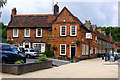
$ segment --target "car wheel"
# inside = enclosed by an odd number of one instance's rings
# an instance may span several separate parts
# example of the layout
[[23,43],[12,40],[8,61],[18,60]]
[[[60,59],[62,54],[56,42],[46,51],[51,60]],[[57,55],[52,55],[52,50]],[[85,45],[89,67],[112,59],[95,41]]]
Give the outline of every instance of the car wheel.
[[26,55],[27,58],[31,58],[31,55],[27,54],[29,55]]
[[7,60],[6,59],[2,59],[2,64],[6,64],[7,62]]

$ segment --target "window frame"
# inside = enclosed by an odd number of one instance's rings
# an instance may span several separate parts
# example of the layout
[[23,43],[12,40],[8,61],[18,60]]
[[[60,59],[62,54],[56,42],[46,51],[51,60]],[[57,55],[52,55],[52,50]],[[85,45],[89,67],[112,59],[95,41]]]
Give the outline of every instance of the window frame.
[[64,26],[60,26],[60,36],[66,36],[66,31],[67,33],[66,25],[65,28],[65,35],[62,35],[62,28],[61,27],[65,26],[63,25]]
[[[14,28],[13,31],[13,37],[18,37],[18,28]],[[15,31],[14,33],[15,29],[17,29],[17,36],[14,35]]]
[[[36,31],[36,37],[42,37],[42,28],[37,28]],[[41,36],[38,36],[38,29],[41,29]]]
[[[30,28],[25,28],[25,32],[23,33],[25,33],[25,37],[30,37]],[[29,29],[29,36],[26,36],[26,29]]]
[[[60,44],[60,55],[66,55],[66,44]],[[61,45],[65,45],[65,54],[61,54]]]
[[[77,36],[77,26],[75,25],[71,25],[70,27],[70,36]],[[71,30],[72,30],[72,26],[75,26],[75,35],[72,35],[72,31]]]

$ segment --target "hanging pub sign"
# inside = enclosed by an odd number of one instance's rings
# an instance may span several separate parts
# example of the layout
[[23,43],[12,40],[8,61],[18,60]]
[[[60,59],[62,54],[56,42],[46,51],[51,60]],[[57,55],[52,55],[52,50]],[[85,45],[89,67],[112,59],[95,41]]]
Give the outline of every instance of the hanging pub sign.
[[90,33],[86,33],[86,39],[92,39],[92,34]]

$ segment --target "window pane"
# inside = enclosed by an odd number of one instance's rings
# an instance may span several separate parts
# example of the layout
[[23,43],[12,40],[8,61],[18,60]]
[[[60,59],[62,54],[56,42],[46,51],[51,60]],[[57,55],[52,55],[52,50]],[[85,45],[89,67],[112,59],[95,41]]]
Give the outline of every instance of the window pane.
[[17,36],[18,35],[17,30],[18,29],[14,29],[14,36]]
[[61,54],[64,54],[62,55],[66,54],[65,45],[61,45]]
[[66,27],[65,26],[61,26],[61,35],[66,35]]
[[30,36],[29,31],[31,30],[27,29],[26,30],[26,36]]
[[76,35],[76,26],[71,26],[71,35]]
[[37,36],[41,36],[41,29],[37,29]]

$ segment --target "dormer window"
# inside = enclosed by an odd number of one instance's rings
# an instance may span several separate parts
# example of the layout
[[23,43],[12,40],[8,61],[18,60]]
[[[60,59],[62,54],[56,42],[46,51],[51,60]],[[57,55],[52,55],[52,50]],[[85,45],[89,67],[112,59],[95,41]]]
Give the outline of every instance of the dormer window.
[[76,36],[77,31],[77,27],[75,26],[70,26],[70,36]]
[[25,30],[25,37],[30,37],[30,30],[31,29],[27,28]]
[[18,37],[18,29],[16,28],[14,29],[13,30],[13,37]]
[[66,36],[66,26],[60,26],[60,36]]

